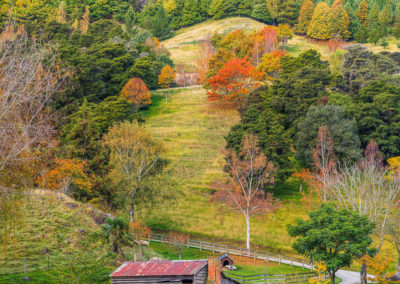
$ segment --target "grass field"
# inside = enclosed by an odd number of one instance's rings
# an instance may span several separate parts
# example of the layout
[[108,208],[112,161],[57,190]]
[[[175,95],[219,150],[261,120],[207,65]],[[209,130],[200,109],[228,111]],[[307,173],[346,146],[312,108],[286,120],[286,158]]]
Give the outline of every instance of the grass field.
[[[175,188],[170,189],[181,194],[175,202],[156,207],[141,213],[150,227],[162,230],[173,230],[191,233],[198,238],[211,238],[222,242],[227,241],[243,245],[245,223],[242,216],[234,212],[222,212],[213,204],[209,202],[211,190],[210,183],[225,176],[223,169],[224,163],[221,151],[225,145],[224,137],[228,132],[231,126],[238,122],[239,118],[236,110],[222,108],[209,103],[206,98],[205,91],[200,87],[176,89],[172,91],[167,104],[164,99],[164,91],[153,92],[152,99],[154,103],[145,113],[146,126],[154,135],[164,141],[167,150],[166,157],[170,162],[165,174],[174,180]],[[280,185],[277,191],[277,196],[285,199],[284,205],[277,213],[273,222],[271,215],[252,218],[252,242],[255,247],[266,247],[274,251],[291,252],[291,239],[286,232],[286,224],[294,222],[296,218],[304,216],[306,212],[299,202],[298,185],[294,184]]]

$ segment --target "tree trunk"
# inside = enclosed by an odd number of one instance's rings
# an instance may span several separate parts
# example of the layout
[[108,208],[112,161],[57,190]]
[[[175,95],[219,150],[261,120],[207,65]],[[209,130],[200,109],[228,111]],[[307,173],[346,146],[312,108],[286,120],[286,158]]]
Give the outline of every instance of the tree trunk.
[[113,252],[116,254],[118,254],[118,244],[115,242],[113,242]]
[[367,281],[367,267],[366,263],[363,263],[361,269],[360,276],[361,284],[365,284],[369,283]]
[[247,250],[250,250],[250,218],[248,213],[245,217],[246,221],[246,246]]
[[130,222],[133,222],[134,218],[135,211],[134,204],[134,199],[136,194],[139,189],[138,186],[133,192],[132,190],[131,196],[130,213]]
[[397,253],[399,254],[398,258],[397,271],[400,272],[400,251]]
[[330,282],[331,284],[335,284],[335,273],[334,271],[331,275],[331,279]]

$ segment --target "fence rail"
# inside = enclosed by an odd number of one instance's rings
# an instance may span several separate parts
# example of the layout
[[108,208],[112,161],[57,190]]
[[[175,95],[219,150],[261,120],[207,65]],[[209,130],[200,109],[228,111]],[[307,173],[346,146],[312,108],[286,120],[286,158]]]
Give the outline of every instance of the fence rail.
[[[221,244],[189,239],[185,244],[186,247],[191,248],[197,248],[201,250],[206,250],[214,252],[223,253],[233,255],[261,260],[276,262],[280,264],[287,264],[293,266],[301,267],[307,269],[313,270],[314,266],[313,263],[307,260],[290,256],[282,255],[264,251],[252,250],[248,250],[244,248],[230,246]],[[169,236],[160,234],[154,234],[150,237],[150,241],[162,243],[171,243]]]
[[[223,272],[223,275],[226,279],[233,280],[232,282],[236,283],[247,284],[269,283],[274,284],[281,283],[285,283],[289,284],[293,283],[309,283],[310,278],[314,278],[318,275],[313,272],[293,274],[272,274],[254,275],[250,275],[246,276],[240,275],[230,272]],[[326,273],[324,276],[324,280],[328,279]]]

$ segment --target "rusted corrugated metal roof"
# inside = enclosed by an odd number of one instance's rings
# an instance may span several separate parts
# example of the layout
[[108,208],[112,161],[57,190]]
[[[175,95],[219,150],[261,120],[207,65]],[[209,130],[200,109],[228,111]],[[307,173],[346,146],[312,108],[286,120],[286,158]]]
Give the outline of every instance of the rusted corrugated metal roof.
[[187,275],[194,275],[209,262],[206,260],[191,260],[175,261],[163,260],[161,261],[133,262],[126,262],[113,273],[112,272],[111,277],[143,276],[164,276]]

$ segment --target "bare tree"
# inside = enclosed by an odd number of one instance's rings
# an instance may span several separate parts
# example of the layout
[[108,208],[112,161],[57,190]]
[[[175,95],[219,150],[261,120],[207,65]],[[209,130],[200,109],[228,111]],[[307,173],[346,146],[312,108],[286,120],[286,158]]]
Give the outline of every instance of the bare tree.
[[[387,224],[387,233],[391,236],[393,243],[394,243],[398,253],[398,258],[397,271],[395,275],[394,274],[395,279],[392,280],[400,281],[400,208],[396,208],[390,216],[389,216]],[[397,205],[400,206],[400,203]]]
[[52,121],[54,117],[49,104],[62,87],[64,79],[64,71],[55,65],[56,57],[56,50],[48,49],[27,35],[23,28],[18,28],[10,22],[5,28],[0,36],[0,176],[8,175],[11,169],[25,165],[38,157],[39,152],[52,146],[52,139],[55,133]]
[[[378,253],[383,243],[387,224],[391,213],[396,201],[400,196],[400,178],[399,174],[391,175],[388,169],[382,166],[382,159],[379,151],[375,143],[370,143],[365,152],[365,158],[361,160],[358,164],[351,166],[343,165],[337,174],[330,176],[330,191],[332,194],[331,198],[337,201],[339,206],[358,213],[362,216],[367,216],[369,220],[377,224],[376,232],[380,239],[377,251]],[[366,265],[364,262],[361,272],[361,282],[367,284]]]
[[336,166],[336,158],[333,149],[333,141],[326,126],[321,126],[318,132],[317,139],[317,144],[313,152],[313,156],[315,164],[314,165],[316,173],[315,176],[321,185],[322,193],[320,191],[320,196],[323,201],[326,202],[328,197],[328,192],[329,188],[328,184],[330,175],[335,172]]
[[225,182],[217,182],[214,186],[219,190],[213,195],[213,200],[221,203],[229,208],[235,209],[242,213],[246,222],[246,247],[250,250],[250,218],[252,215],[275,211],[280,205],[279,200],[275,199],[271,192],[265,196],[263,186],[274,182],[274,174],[276,170],[272,162],[268,161],[266,157],[257,145],[257,137],[253,135],[245,137],[243,144],[243,149],[239,155],[234,151],[226,151],[227,169],[231,177]]
[[212,45],[211,41],[209,37],[207,37],[201,44],[197,62],[198,69],[200,74],[199,77],[200,83],[202,83],[205,81],[208,70],[208,67],[209,61],[214,54],[215,52]]
[[137,195],[143,188],[142,186],[146,179],[155,171],[160,160],[160,155],[162,151],[162,146],[158,141],[154,140],[151,134],[144,129],[144,127],[140,126],[135,122],[124,122],[119,125],[113,126],[104,137],[104,144],[111,149],[110,162],[114,169],[111,174],[114,180],[121,182],[128,189],[130,197],[130,222],[133,222],[135,211],[135,200]]
[[179,260],[181,260],[182,256],[182,250],[189,240],[189,235],[187,234],[177,232],[173,231],[170,231],[169,234],[169,239],[168,241],[170,245],[174,248],[177,253],[179,257]]

